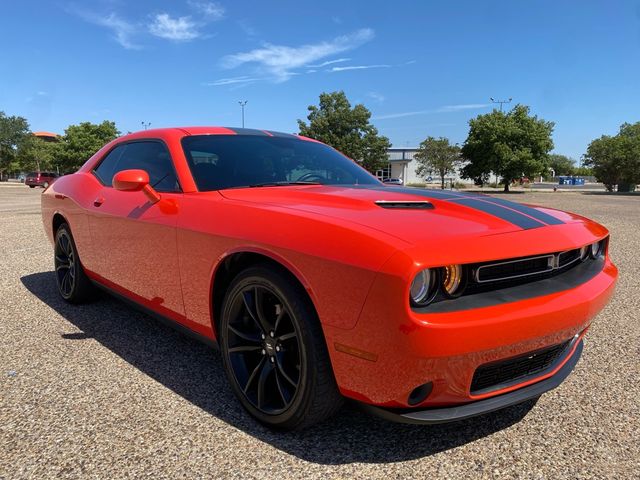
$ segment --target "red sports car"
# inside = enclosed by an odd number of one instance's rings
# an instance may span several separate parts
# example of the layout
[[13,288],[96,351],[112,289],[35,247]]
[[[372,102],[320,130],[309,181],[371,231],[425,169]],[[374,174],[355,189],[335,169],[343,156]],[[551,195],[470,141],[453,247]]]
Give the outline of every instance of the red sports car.
[[124,136],[103,147],[75,173],[59,178],[42,194],[42,222],[55,250],[55,270],[59,293],[68,302],[79,303],[91,298],[93,286],[99,286],[209,342],[219,344],[231,388],[251,415],[270,426],[289,429],[310,425],[334,413],[344,397],[357,400],[384,417],[404,422],[433,423],[463,419],[534,398],[562,383],[578,361],[591,319],[602,309],[613,293],[618,271],[607,256],[609,236],[605,227],[577,215],[552,209],[528,206],[488,196],[383,185],[351,160],[326,145],[312,139],[269,131],[212,127],[154,129]]

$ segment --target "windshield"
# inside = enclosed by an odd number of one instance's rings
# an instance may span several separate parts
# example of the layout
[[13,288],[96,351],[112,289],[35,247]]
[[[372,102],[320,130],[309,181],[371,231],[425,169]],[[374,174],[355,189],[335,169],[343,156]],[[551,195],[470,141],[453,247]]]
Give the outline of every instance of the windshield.
[[274,186],[296,184],[325,184],[334,185],[379,184],[378,180],[345,156],[323,144],[286,137],[247,135],[198,135],[183,137],[182,142],[184,152],[198,189],[204,191],[256,186]]

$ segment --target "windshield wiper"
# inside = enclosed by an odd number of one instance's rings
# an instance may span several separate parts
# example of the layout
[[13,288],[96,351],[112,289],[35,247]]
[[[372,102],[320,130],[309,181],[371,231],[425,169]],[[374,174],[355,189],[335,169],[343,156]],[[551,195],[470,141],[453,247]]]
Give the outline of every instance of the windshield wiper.
[[321,185],[321,182],[305,181],[275,181],[273,182],[268,182],[253,184],[249,185],[249,187],[265,187],[277,186],[300,185]]

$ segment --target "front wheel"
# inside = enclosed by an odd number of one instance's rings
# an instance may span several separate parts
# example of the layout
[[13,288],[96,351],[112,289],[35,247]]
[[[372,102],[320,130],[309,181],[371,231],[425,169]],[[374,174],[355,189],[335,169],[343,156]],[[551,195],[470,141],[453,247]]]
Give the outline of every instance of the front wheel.
[[54,258],[55,274],[58,290],[63,299],[71,303],[81,303],[91,299],[94,292],[94,287],[82,268],[76,247],[68,224],[64,223],[58,227],[55,235]]
[[245,270],[234,279],[225,297],[220,325],[220,341],[224,366],[233,390],[244,407],[257,419],[268,426],[290,430],[304,427],[318,422],[332,415],[340,406],[342,401],[333,375],[325,341],[316,313],[302,289],[281,272],[266,265]]

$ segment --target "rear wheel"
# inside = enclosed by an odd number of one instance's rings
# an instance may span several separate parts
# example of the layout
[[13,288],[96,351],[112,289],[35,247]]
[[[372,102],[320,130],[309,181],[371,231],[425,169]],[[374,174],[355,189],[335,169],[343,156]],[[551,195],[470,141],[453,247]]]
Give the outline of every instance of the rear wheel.
[[29,185],[29,188],[35,188],[35,185]]
[[94,292],[94,288],[91,282],[86,275],[81,265],[76,247],[68,224],[62,223],[55,233],[54,259],[55,273],[58,290],[63,299],[71,303],[81,303],[91,299]]
[[220,329],[220,340],[224,366],[232,388],[244,407],[258,420],[270,426],[285,429],[296,429],[311,425],[332,415],[343,402],[334,379],[322,330],[314,310],[302,289],[281,272],[266,266],[249,268],[238,275],[231,284],[224,300]]

